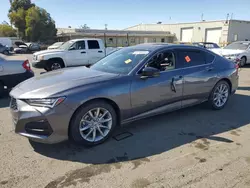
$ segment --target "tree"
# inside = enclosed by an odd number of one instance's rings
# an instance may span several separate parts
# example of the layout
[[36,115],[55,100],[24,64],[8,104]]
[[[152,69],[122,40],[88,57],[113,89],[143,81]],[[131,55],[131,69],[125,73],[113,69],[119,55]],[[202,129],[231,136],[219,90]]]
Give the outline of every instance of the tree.
[[88,24],[83,24],[85,25],[81,25],[80,28],[81,29],[89,29],[91,28],[86,25]]
[[0,37],[16,37],[16,30],[9,25],[7,24],[0,24]]
[[17,12],[19,8],[20,9],[21,8],[25,10],[25,11],[34,6],[36,5],[32,3],[31,4],[31,0],[10,0],[11,8],[10,6],[9,13],[13,12]]
[[31,4],[31,0],[10,0],[11,6],[9,12],[9,17],[11,22],[18,30],[19,35],[22,39],[30,41],[40,41],[53,40],[56,35],[57,31],[55,27],[55,23],[48,12],[46,10],[39,7],[32,3]]
[[25,9],[21,8],[16,11],[10,13],[9,16],[11,23],[15,25],[14,26],[18,29],[18,33],[21,38],[24,39],[25,39],[25,35],[26,23],[25,19],[26,15]]
[[55,27],[55,23],[53,19],[51,17],[49,13],[44,9],[37,7],[30,7],[32,8],[28,9],[25,21],[26,21],[26,28],[25,32],[27,40],[32,41],[44,41],[53,40],[56,35],[57,31]]

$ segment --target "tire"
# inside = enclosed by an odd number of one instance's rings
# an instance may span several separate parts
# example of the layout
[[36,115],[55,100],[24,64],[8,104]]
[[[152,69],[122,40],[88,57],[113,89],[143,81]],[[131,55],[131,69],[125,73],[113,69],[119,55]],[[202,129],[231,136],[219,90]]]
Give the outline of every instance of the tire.
[[[226,81],[222,80],[215,85],[211,93],[210,94],[209,98],[208,103],[211,108],[215,110],[219,110],[225,107],[229,99],[230,93],[230,87],[228,83]],[[219,96],[218,94],[219,92]],[[224,91],[226,92],[223,92]],[[225,94],[222,94],[223,93]],[[221,102],[218,102],[219,101]]]
[[239,67],[244,67],[246,63],[247,60],[246,57],[242,57],[239,64],[241,66]]
[[47,64],[47,67],[45,67],[45,70],[50,71],[57,70],[65,67],[64,66],[64,65],[62,61],[58,60],[49,60]]
[[[74,141],[76,143],[81,145],[90,146],[94,146],[102,143],[108,139],[112,134],[117,124],[117,116],[115,111],[113,107],[109,104],[103,101],[99,100],[98,100],[85,105],[79,109],[73,117],[71,123],[70,122],[69,135],[70,139]],[[108,122],[104,122],[98,125],[94,125],[95,123],[91,123],[89,111],[91,111],[93,116],[96,116],[97,109],[99,109],[99,122],[107,120],[106,121]],[[81,131],[80,132],[80,128],[81,128],[86,130]],[[96,136],[94,140],[94,136],[94,131]],[[98,120],[94,121],[98,124]],[[97,126],[103,126],[101,127],[97,128],[99,127]],[[103,116],[103,118],[100,117]],[[87,121],[89,122],[84,122]]]
[[9,51],[6,50],[4,51],[3,52],[4,55],[9,55]]
[[0,97],[1,99],[4,95],[5,91],[4,86],[2,82],[0,82]]

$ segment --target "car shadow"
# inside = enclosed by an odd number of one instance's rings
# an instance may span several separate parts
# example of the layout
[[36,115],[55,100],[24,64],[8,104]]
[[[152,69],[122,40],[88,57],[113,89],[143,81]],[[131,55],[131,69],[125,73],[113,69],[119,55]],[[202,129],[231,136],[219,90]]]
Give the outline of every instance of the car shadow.
[[5,94],[4,95],[1,99],[0,97],[0,108],[5,108],[9,106],[10,102],[10,98],[7,93]]
[[173,149],[192,142],[191,146],[203,150],[209,149],[210,140],[231,144],[237,144],[232,140],[225,137],[218,136],[218,134],[229,131],[234,136],[240,136],[241,132],[240,128],[250,123],[248,108],[248,104],[250,104],[250,96],[235,94],[228,103],[226,107],[222,110],[217,111],[207,108],[205,104],[200,105],[173,112],[172,113],[160,115],[135,122],[117,130],[117,131],[114,135],[123,132],[133,133],[131,137],[118,141],[112,138],[100,145],[91,148],[74,145],[68,141],[63,143],[51,145],[40,144],[30,141],[31,146],[33,147],[35,152],[48,157],[60,160],[65,160],[93,164],[103,164],[114,163],[122,161],[128,161],[137,159],[144,160],[148,160],[147,157],[167,152]]

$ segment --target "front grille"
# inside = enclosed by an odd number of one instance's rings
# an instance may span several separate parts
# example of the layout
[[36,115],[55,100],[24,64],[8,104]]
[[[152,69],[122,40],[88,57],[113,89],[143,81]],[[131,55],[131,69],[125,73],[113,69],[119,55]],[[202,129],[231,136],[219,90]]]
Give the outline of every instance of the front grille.
[[17,102],[15,98],[11,98],[10,107],[10,108],[14,110],[18,110]]

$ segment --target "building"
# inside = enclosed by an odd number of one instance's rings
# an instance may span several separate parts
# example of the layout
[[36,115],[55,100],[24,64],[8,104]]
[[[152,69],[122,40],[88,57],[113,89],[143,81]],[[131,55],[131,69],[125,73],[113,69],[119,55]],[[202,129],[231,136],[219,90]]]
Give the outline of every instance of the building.
[[121,47],[134,45],[142,43],[155,42],[165,42],[170,43],[174,41],[175,37],[175,35],[170,33],[169,31],[143,31],[135,30],[137,31],[129,30],[106,30],[88,29],[84,29],[62,28],[57,28],[58,31],[57,34],[58,41],[63,41],[63,42],[71,39],[82,38],[102,38],[105,43],[106,47]]
[[166,24],[141,24],[124,29],[127,31],[133,30],[134,31],[168,31],[173,34],[175,34],[175,41],[184,42],[214,42],[223,46],[234,41],[250,40],[250,21],[236,20],[222,20],[218,21],[207,21],[188,23]]

